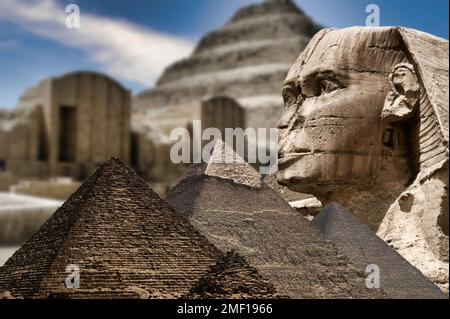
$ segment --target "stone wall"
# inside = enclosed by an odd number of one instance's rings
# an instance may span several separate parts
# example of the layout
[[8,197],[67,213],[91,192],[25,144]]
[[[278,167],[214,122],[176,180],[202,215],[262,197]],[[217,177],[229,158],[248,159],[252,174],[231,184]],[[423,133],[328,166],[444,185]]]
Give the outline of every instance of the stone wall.
[[119,156],[128,163],[130,156],[130,112],[131,94],[118,83],[105,75],[89,72],[76,72],[59,77],[46,79],[29,89],[23,94],[17,107],[7,119],[4,115],[0,121],[0,142],[0,160],[4,169],[22,178],[38,178],[43,179],[53,176],[65,176],[83,180],[100,164],[112,156]]

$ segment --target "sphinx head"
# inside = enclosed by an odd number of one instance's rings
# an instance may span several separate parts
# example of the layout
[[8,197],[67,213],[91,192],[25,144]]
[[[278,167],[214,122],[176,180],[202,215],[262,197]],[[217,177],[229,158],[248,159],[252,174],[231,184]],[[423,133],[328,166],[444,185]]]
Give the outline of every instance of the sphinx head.
[[412,59],[402,31],[398,28],[355,27],[341,30],[326,29],[316,35],[291,69],[283,86],[284,112],[278,124],[279,134],[279,181],[296,191],[313,193],[330,191],[337,186],[353,186],[370,188],[375,183],[409,183],[420,171],[419,147],[418,136],[420,128],[413,124],[419,122],[421,98],[426,98],[426,92],[416,65]]

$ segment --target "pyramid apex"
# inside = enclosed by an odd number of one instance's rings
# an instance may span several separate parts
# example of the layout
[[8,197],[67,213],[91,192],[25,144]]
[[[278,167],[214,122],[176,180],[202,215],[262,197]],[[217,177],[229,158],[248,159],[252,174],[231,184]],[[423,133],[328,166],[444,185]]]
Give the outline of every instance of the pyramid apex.
[[218,164],[242,164],[246,163],[244,159],[238,154],[234,151],[235,150],[221,139],[217,139],[211,156],[209,160],[209,164],[213,163]]
[[261,175],[226,143],[219,139],[218,138],[215,145],[210,159],[206,167],[204,174],[213,177],[231,180],[235,183],[257,188],[261,187],[262,179]]
[[103,176],[109,179],[112,175],[116,176],[127,176],[127,178],[134,176],[141,179],[127,164],[118,157],[112,156],[106,161],[99,165],[95,171],[90,177],[98,176],[97,177]]
[[115,156],[111,156],[108,160],[104,162],[101,166],[118,165],[126,167],[128,167],[120,158]]

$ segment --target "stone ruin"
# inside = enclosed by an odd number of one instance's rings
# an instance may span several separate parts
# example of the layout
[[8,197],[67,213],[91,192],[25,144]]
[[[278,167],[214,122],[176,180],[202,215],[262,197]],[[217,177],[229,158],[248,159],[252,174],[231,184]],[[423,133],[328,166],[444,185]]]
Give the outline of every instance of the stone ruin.
[[83,180],[93,172],[97,166],[113,156],[120,156],[124,161],[129,162],[131,93],[116,81],[105,75],[92,72],[73,72],[60,77],[46,79],[26,91],[21,97],[18,105],[13,111],[0,116],[0,191],[6,191],[13,185],[24,180],[34,182],[41,179],[41,184],[48,181],[45,185],[35,185],[30,189],[23,191],[27,193],[38,192],[40,196],[65,199],[74,189],[61,183],[47,180],[52,178],[65,177],[76,181]]
[[295,191],[313,194],[323,203],[336,202],[347,208],[401,254],[406,259],[445,291],[448,291],[448,68],[448,41],[419,31],[396,27],[355,27],[341,30],[327,29],[316,34],[288,73],[283,90],[285,110],[278,126],[280,132],[278,181]]

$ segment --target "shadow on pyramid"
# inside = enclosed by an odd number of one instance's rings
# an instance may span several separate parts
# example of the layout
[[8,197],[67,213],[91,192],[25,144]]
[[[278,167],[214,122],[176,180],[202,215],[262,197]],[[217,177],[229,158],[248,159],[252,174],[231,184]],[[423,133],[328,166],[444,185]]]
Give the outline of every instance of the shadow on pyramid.
[[234,252],[228,252],[216,265],[212,267],[210,271],[204,276],[198,282],[185,297],[189,299],[264,299],[287,298],[289,297],[278,295],[273,285],[263,278],[253,267],[249,266],[243,257]]
[[380,279],[380,285],[390,298],[409,299],[441,298],[445,299],[449,298],[439,288],[386,243],[381,239],[368,227],[341,206],[335,203],[331,203],[319,212],[312,221],[322,233],[337,246],[340,251],[350,258],[351,262],[365,272],[367,265],[376,265],[379,267]]
[[181,215],[186,216],[197,229],[224,253],[233,250],[243,257],[247,263],[273,284],[278,293],[293,298],[382,298],[387,296],[380,290],[366,288],[364,274],[344,256],[339,254],[338,249],[329,241],[307,220],[297,212],[273,190],[262,181],[259,174],[222,141],[217,141],[210,162],[193,165],[187,173],[177,181],[165,198]]
[[[178,214],[141,179],[118,159],[113,158],[97,169],[48,221],[0,268],[0,297],[26,298],[178,298],[186,295],[198,282],[224,255],[192,227],[188,221]],[[67,265],[77,265],[80,270],[80,289],[70,289],[66,287],[66,279],[69,275],[66,271]],[[245,293],[249,291],[248,283],[253,284],[254,278],[248,279],[244,276],[240,285]]]

